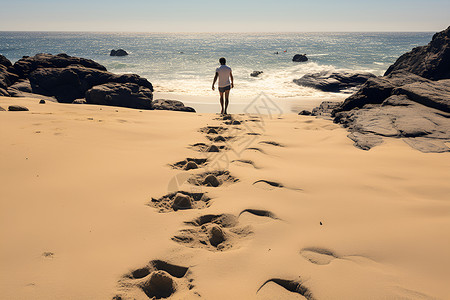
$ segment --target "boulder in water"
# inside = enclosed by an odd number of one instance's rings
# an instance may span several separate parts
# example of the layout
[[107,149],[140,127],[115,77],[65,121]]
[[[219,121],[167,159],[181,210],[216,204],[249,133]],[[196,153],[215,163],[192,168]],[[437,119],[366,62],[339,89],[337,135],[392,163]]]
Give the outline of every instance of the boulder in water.
[[111,56],[127,56],[128,54],[125,50],[121,49],[117,49],[119,50],[111,50],[110,55]]
[[308,59],[306,55],[307,54],[298,54],[294,55],[294,56],[292,60],[294,62],[304,62],[308,61]]

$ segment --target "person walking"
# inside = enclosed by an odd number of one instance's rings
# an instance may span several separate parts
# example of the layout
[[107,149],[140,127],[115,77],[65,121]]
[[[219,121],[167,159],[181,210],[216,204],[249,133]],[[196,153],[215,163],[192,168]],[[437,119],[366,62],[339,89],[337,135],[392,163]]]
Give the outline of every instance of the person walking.
[[231,68],[226,65],[226,59],[223,57],[219,59],[220,67],[217,68],[216,71],[212,86],[212,90],[215,91],[215,84],[218,78],[218,88],[220,96],[221,111],[221,115],[228,114],[227,110],[229,102],[229,95],[231,88],[234,88],[234,81]]

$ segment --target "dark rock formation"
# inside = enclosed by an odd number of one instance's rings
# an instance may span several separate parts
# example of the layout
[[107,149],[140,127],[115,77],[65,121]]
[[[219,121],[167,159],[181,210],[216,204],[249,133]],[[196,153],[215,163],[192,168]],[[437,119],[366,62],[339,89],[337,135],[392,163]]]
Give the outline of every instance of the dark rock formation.
[[47,102],[43,99],[42,98],[39,102],[39,104],[44,104]]
[[295,81],[293,82],[301,86],[305,86],[315,88],[323,91],[330,92],[339,92],[351,88],[357,87],[366,82],[370,78],[375,78],[376,76],[370,73],[360,73],[338,72],[320,72],[322,73],[305,74],[302,78],[293,80]]
[[306,55],[307,54],[297,54],[293,57],[292,61],[297,62],[304,62],[308,61],[308,59]]
[[111,56],[127,56],[128,54],[125,50],[121,49],[117,49],[119,50],[111,50],[110,55]]
[[298,115],[311,115],[311,112],[307,110],[303,110],[299,112]]
[[6,67],[8,67],[12,66],[12,63],[4,56],[0,54],[0,65],[2,65]]
[[157,99],[152,102],[153,108],[153,109],[158,110],[168,110],[177,111],[192,112],[196,112],[194,108],[190,107],[186,107],[181,101],[175,100]]
[[18,105],[12,105],[8,107],[8,110],[11,111],[28,111],[30,110],[26,107]]
[[339,102],[325,101],[319,105],[319,107],[314,108],[311,113],[312,116],[320,116],[329,117],[331,116],[333,111],[334,111],[341,106],[341,103]]
[[392,66],[390,66],[384,75],[389,75],[396,71],[403,70],[431,80],[448,79],[450,78],[450,26],[447,29],[434,35],[431,42],[428,45],[415,48],[411,51],[402,55]]
[[10,96],[8,92],[7,91],[8,86],[9,86],[19,79],[19,77],[15,74],[10,71],[12,67],[8,67],[2,64],[0,64],[0,95],[3,96]]
[[32,72],[29,76],[32,89],[34,93],[50,96],[55,96],[59,102],[70,103],[76,99],[83,98],[88,90],[95,86],[107,83],[133,83],[153,91],[151,83],[137,75],[132,74],[118,75],[109,72],[96,69],[88,68],[81,66],[73,65],[66,68],[40,68]]
[[86,100],[88,104],[92,104],[116,106],[141,109],[152,109],[152,90],[134,83],[107,83],[105,84],[95,86],[86,92]]
[[58,55],[44,54],[38,54],[34,56],[30,57],[25,56],[13,65],[14,72],[12,72],[16,74],[21,78],[26,78],[30,73],[39,68],[65,68],[72,65],[77,65],[82,66],[88,68],[106,71],[106,68],[92,60],[88,59],[81,58],[68,56],[68,55],[63,53]]
[[257,77],[264,72],[262,71],[254,71],[249,75],[252,77]]
[[[355,142],[355,146],[365,150],[382,143],[384,137],[402,138],[408,145],[422,152],[445,152],[450,151],[448,144],[450,140],[450,76],[449,53],[450,46],[449,29],[435,35],[429,45],[416,48],[399,58],[396,63],[389,68],[386,76],[368,79],[357,92],[348,98],[331,112],[335,122],[339,123],[351,131],[349,137]],[[323,105],[316,109],[319,113],[324,111]],[[325,107],[325,114],[329,111]]]

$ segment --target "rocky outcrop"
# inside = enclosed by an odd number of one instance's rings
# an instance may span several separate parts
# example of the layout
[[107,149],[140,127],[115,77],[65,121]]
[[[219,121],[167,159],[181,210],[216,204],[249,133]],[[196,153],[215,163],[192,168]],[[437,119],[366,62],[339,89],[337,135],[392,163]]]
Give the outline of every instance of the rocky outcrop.
[[314,73],[305,75],[299,79],[294,79],[293,82],[301,86],[311,87],[317,89],[327,92],[339,92],[353,88],[357,87],[363,84],[370,78],[376,78],[375,74],[367,73],[360,73],[338,72],[322,72],[318,73]]
[[308,61],[308,59],[306,55],[307,54],[297,54],[293,57],[292,61],[297,62],[304,62]]
[[88,90],[95,86],[107,83],[133,83],[153,91],[153,86],[145,79],[137,75],[126,74],[124,75],[118,75],[105,71],[74,65],[66,68],[40,68],[32,72],[29,77],[33,93],[49,96],[55,96],[59,102],[70,103],[75,99],[84,98]]
[[257,77],[264,72],[262,71],[254,71],[249,75],[252,77]]
[[146,87],[133,83],[107,83],[105,84],[95,86],[86,92],[86,103],[91,104],[117,106],[140,109],[152,109],[152,90]]
[[324,101],[319,106],[319,107],[314,108],[311,113],[312,116],[318,116],[327,117],[325,118],[331,117],[332,113],[338,108],[340,107],[341,103],[342,102]]
[[410,146],[422,152],[449,152],[450,134],[450,67],[448,63],[450,44],[449,29],[434,35],[433,40],[426,46],[416,48],[412,51],[400,57],[395,64],[388,69],[386,76],[368,79],[355,94],[349,97],[331,113],[336,123],[340,123],[350,131],[349,137],[355,142],[355,146],[367,150],[381,143],[385,137],[401,138]]
[[428,45],[414,48],[413,50],[400,56],[394,64],[388,68],[384,75],[389,75],[394,72],[401,70],[409,72],[431,80],[448,79],[450,78],[450,26],[447,29],[434,35],[431,42]]
[[106,71],[106,68],[92,60],[88,59],[69,56],[63,53],[57,55],[45,54],[38,54],[34,56],[30,57],[25,57],[13,64],[14,73],[23,79],[27,78],[29,74],[37,69],[42,68],[65,68],[72,65],[77,65],[82,66],[88,68]]
[[186,107],[181,101],[175,100],[157,99],[152,102],[153,108],[153,109],[158,110],[168,110],[177,111],[192,112],[196,112],[194,108],[190,107]]
[[4,56],[0,54],[0,65],[2,65],[6,67],[8,67],[12,66],[12,63]]
[[117,49],[119,50],[111,50],[110,55],[111,56],[127,56],[128,54],[125,50],[121,49]]
[[39,54],[32,57],[24,57],[12,65],[4,56],[0,57],[0,96],[28,97],[39,98],[44,100],[68,103],[83,103],[103,105],[109,105],[141,109],[151,109],[196,112],[193,108],[184,106],[181,101],[159,99],[153,102],[153,86],[148,80],[135,74],[118,75],[107,71],[105,67],[89,59],[73,57],[63,54],[54,55],[48,54]]

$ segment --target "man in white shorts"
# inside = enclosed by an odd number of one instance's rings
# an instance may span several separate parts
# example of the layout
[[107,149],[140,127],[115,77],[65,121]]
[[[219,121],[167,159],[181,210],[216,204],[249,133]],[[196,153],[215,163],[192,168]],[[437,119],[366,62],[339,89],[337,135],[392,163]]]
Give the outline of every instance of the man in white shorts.
[[[222,57],[219,60],[221,67],[217,68],[212,86],[212,90],[215,90],[215,84],[218,78],[219,79],[218,86],[219,92],[220,94],[221,114],[228,114],[227,110],[229,102],[229,97],[230,89],[234,87],[234,81],[231,68],[226,65],[226,59]],[[225,96],[225,107],[224,104],[224,94]],[[231,78],[231,83],[230,81]]]

